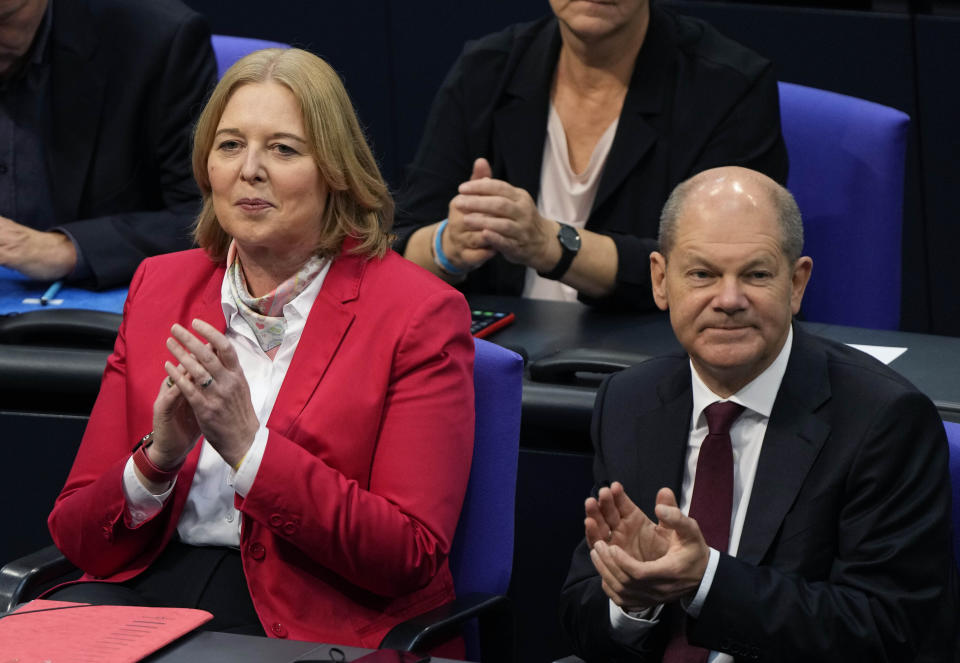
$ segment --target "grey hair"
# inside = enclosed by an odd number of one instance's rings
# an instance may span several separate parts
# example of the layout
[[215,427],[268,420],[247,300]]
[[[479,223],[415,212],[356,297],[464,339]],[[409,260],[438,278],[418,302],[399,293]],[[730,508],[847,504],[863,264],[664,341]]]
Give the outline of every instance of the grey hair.
[[[802,256],[804,239],[802,217],[794,196],[785,187],[763,177],[782,232],[781,249],[791,265]],[[678,184],[670,194],[661,212],[658,239],[660,253],[667,257],[675,242],[677,220],[690,193],[697,183],[698,176],[694,176]]]

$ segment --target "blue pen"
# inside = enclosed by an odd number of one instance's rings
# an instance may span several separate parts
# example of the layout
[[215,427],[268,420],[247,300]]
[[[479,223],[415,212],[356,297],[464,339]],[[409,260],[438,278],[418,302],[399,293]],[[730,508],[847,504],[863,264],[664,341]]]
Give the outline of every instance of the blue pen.
[[40,299],[40,305],[45,306],[54,298],[61,288],[63,283],[60,279],[50,285]]

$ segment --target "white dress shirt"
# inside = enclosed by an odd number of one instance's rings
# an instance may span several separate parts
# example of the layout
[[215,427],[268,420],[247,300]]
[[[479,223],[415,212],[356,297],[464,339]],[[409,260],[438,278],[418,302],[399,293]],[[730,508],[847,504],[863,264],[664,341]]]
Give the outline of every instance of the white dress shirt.
[[[701,379],[691,362],[692,393],[693,405],[679,505],[683,513],[687,515],[693,494],[697,464],[700,448],[708,432],[704,409],[714,402],[728,400],[744,406],[745,410],[734,422],[730,430],[734,462],[734,489],[728,554],[736,556],[749,503],[764,437],[775,400],[786,369],[792,345],[792,326],[783,347],[774,361],[756,378],[726,400],[712,392]],[[662,605],[639,613],[627,613],[610,601],[611,631],[614,639],[629,646],[637,646],[646,631],[658,622]],[[695,596],[684,608],[691,617],[698,617],[710,590],[721,554],[712,547],[707,567]],[[733,657],[712,650],[707,663],[733,663]]]
[[[601,175],[614,139],[619,119],[615,119],[602,135],[595,146],[586,169],[580,174],[574,173],[570,164],[566,134],[560,117],[551,102],[547,125],[547,138],[545,142],[541,170],[540,189],[537,202],[538,210],[542,217],[584,229],[595,199]],[[569,301],[577,301],[577,290],[559,281],[540,277],[534,269],[527,267],[525,274],[525,283],[522,293],[523,297]]]
[[[237,354],[240,365],[249,387],[251,399],[260,425],[250,448],[236,471],[204,439],[198,464],[177,529],[181,541],[193,545],[239,546],[241,517],[234,505],[234,493],[244,498],[253,485],[266,448],[268,433],[266,425],[298,344],[308,316],[331,264],[329,260],[318,275],[297,297],[283,307],[287,330],[273,360],[260,347],[249,324],[239,315],[226,274],[221,287],[221,302],[227,326],[226,335]],[[157,514],[171,494],[176,481],[161,495],[153,495],[137,477],[131,457],[127,462],[122,476],[130,526],[136,527]]]

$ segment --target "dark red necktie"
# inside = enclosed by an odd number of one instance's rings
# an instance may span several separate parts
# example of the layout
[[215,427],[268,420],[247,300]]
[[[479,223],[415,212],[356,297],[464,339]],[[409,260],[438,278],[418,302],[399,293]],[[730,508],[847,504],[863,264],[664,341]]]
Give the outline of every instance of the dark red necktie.
[[[702,444],[698,458],[693,493],[688,514],[696,520],[708,546],[723,552],[727,550],[729,542],[733,495],[733,458],[730,428],[745,407],[732,402],[715,402],[704,409],[709,431]],[[684,616],[683,609],[677,606],[672,612],[674,627],[663,658],[663,663],[705,663],[709,654],[709,650],[688,645],[683,628]]]

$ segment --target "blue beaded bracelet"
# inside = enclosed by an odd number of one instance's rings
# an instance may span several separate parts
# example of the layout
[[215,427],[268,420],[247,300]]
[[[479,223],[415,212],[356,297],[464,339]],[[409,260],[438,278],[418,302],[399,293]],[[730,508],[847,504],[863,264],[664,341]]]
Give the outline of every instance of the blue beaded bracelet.
[[458,268],[452,264],[443,251],[442,246],[442,239],[443,233],[448,223],[448,219],[444,219],[440,224],[434,235],[434,249],[433,253],[434,261],[441,270],[452,276],[459,276],[464,275],[467,271]]

